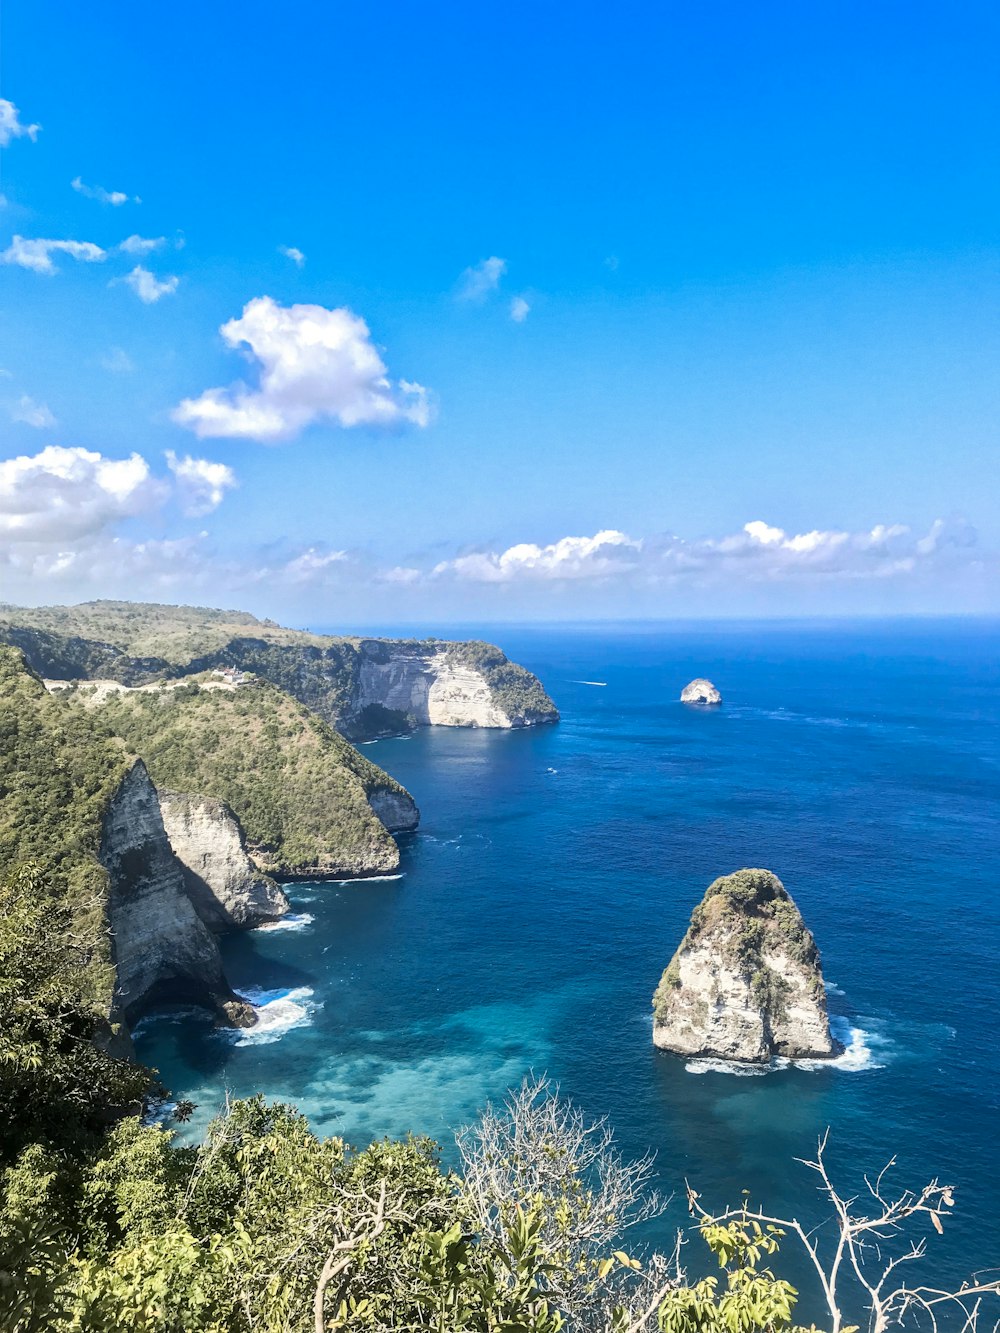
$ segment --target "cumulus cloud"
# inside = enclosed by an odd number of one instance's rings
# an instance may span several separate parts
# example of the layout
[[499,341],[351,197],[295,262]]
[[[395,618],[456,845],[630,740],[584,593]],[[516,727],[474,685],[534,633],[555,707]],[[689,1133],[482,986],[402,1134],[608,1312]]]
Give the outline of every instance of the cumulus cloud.
[[7,248],[0,256],[2,263],[15,265],[46,275],[54,274],[57,270],[52,258],[53,254],[63,254],[83,262],[101,262],[108,256],[106,251],[94,243],[69,240],[35,238],[31,239],[16,234]]
[[507,270],[507,261],[501,258],[493,256],[483,260],[478,264],[466,269],[461,276],[458,292],[459,299],[474,302],[482,302],[498,288],[501,279]]
[[166,455],[171,476],[155,476],[148,462],[137,452],[119,460],[82,447],[49,446],[38,453],[0,462],[0,543],[9,559],[13,551],[30,549],[27,559],[46,554],[41,548],[56,548],[61,553],[99,538],[110,540],[123,520],[153,513],[174,500],[186,514],[201,515],[214,510],[237,481],[230,467],[203,459]]
[[600,531],[592,537],[566,537],[545,546],[524,542],[501,551],[477,551],[436,563],[427,576],[433,579],[449,578],[465,582],[490,583],[629,580],[643,584],[674,583],[710,584],[714,580],[771,581],[887,578],[907,575],[975,546],[975,534],[965,523],[937,520],[925,536],[915,536],[905,524],[881,524],[861,532],[816,529],[794,534],[760,520],[752,520],[735,534],[691,540],[665,533],[638,540],[616,530]]
[[110,191],[99,185],[86,185],[78,175],[71,181],[71,188],[86,198],[116,207],[123,205],[128,202],[141,203],[140,197],[131,197],[120,191]]
[[294,246],[286,246],[282,245],[277,248],[281,254],[292,261],[300,270],[304,265],[306,261],[306,255],[298,248]]
[[34,142],[41,128],[40,124],[25,124],[20,119],[20,114],[16,106],[7,99],[0,98],[0,147],[6,147],[14,138],[25,137]]
[[403,379],[393,384],[364,320],[348,309],[299,304],[283,307],[269,297],[258,297],[247,303],[240,317],[224,324],[219,331],[230,348],[246,347],[258,368],[259,382],[256,389],[242,382],[206,390],[198,397],[183,400],[173,412],[173,419],[199,436],[252,439],[268,443],[292,439],[313,422],[331,420],[344,427],[363,425],[393,426],[407,422],[426,427],[431,413],[427,392],[422,385]]
[[94,535],[122,519],[136,515],[160,504],[165,497],[160,483],[153,478],[148,464],[138,453],[117,461],[87,449],[50,446],[33,456],[22,456],[0,463],[0,538],[5,542],[66,542]]
[[522,542],[501,552],[476,552],[438,563],[431,572],[436,576],[451,575],[463,580],[488,583],[509,582],[518,579],[576,579],[606,576],[634,566],[642,548],[641,543],[616,530],[603,530],[591,537],[565,537],[546,546]]
[[518,295],[513,298],[510,303],[509,312],[511,320],[517,323],[522,323],[526,320],[531,308],[529,302],[522,296]]
[[119,244],[118,249],[122,253],[134,256],[144,256],[165,246],[166,242],[166,237],[147,238],[136,234],[132,234]]
[[220,505],[227,491],[238,485],[235,473],[227,465],[186,455],[181,459],[171,449],[165,455],[170,470],[176,480],[179,501],[184,512],[192,516],[200,516],[210,513]]
[[56,418],[47,405],[37,402],[26,394],[21,396],[11,410],[11,419],[38,429],[47,429],[56,426]]
[[164,296],[175,292],[179,284],[179,277],[170,275],[161,280],[150,271],[138,264],[123,280],[144,304],[151,304],[157,302]]

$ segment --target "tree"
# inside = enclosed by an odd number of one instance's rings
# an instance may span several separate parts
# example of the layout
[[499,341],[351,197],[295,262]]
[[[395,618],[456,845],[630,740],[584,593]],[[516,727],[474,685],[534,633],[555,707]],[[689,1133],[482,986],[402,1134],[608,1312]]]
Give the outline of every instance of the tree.
[[[954,1188],[933,1180],[921,1188],[887,1192],[887,1176],[896,1163],[893,1158],[874,1180],[864,1177],[867,1196],[844,1196],[832,1183],[824,1158],[828,1135],[819,1140],[816,1160],[802,1163],[820,1176],[822,1192],[832,1205],[834,1226],[827,1242],[821,1229],[807,1229],[797,1220],[773,1216],[745,1205],[714,1216],[700,1207],[698,1193],[688,1188],[689,1208],[698,1218],[698,1229],[725,1265],[735,1258],[738,1270],[751,1250],[754,1264],[761,1251],[774,1252],[778,1236],[789,1232],[801,1244],[818,1278],[829,1317],[829,1333],[853,1333],[862,1325],[877,1333],[909,1323],[935,1331],[942,1327],[952,1333],[970,1333],[977,1328],[986,1301],[1000,1299],[1000,1279],[984,1280],[977,1274],[958,1288],[907,1284],[903,1278],[904,1266],[920,1261],[926,1253],[927,1236],[911,1239],[913,1224],[926,1219],[940,1235],[954,1207]],[[696,1324],[691,1327],[732,1329],[732,1323]],[[670,1333],[689,1326],[664,1324],[660,1327]],[[670,1296],[663,1307],[671,1312],[678,1303]],[[871,1214],[861,1211],[860,1198]],[[1000,1328],[994,1313],[993,1330]],[[770,1326],[750,1323],[749,1328]]]
[[548,1268],[546,1284],[554,1302],[573,1322],[589,1327],[607,1326],[615,1307],[637,1300],[636,1288],[656,1287],[666,1280],[668,1261],[656,1255],[645,1269],[619,1249],[628,1230],[663,1213],[669,1202],[653,1189],[654,1167],[653,1156],[627,1162],[616,1149],[613,1132],[605,1120],[590,1122],[544,1078],[525,1079],[500,1110],[488,1106],[475,1124],[456,1135],[463,1166],[463,1193],[476,1226],[511,1265],[511,1230],[525,1213],[538,1218],[538,1246]]

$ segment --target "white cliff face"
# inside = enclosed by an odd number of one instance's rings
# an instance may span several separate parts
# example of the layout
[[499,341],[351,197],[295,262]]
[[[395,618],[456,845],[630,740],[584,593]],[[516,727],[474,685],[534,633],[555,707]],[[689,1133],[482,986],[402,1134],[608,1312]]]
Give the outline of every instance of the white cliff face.
[[108,914],[117,979],[114,1010],[129,1022],[153,1003],[192,1003],[213,1009],[223,1020],[243,1025],[254,1022],[252,1009],[238,1000],[226,981],[216,941],[197,914],[185,890],[184,879],[165,832],[157,794],[141,761],[136,762],[123,780],[105,815],[99,856],[110,877]]
[[235,927],[249,928],[278,919],[289,910],[288,899],[275,882],[259,872],[248,855],[242,827],[230,807],[222,800],[159,790],[159,801],[165,830],[172,849],[183,869],[186,890],[198,914],[211,930],[220,931]]
[[779,1055],[794,1058],[824,1058],[838,1053],[830,1034],[820,962],[815,945],[797,909],[778,879],[768,871],[741,871],[717,881],[710,887],[654,996],[654,1044],[685,1056],[710,1056],[737,1061],[764,1063]]
[[426,654],[394,654],[385,662],[363,655],[360,667],[359,694],[364,706],[374,704],[412,716],[418,724],[496,728],[512,728],[516,723],[494,703],[491,690],[483,675],[474,669],[448,661],[445,653],[431,652]]

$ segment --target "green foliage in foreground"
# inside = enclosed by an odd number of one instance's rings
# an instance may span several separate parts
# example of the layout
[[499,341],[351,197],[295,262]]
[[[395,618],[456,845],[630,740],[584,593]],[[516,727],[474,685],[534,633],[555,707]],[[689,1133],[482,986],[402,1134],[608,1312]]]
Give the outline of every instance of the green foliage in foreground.
[[[59,1163],[41,1153],[27,1153],[3,1176],[2,1262],[12,1281],[0,1282],[0,1318],[5,1329],[150,1333],[301,1333],[318,1328],[554,1333],[573,1326],[559,1299],[567,1277],[543,1242],[546,1200],[539,1197],[516,1200],[499,1243],[472,1231],[461,1178],[441,1170],[434,1146],[425,1140],[383,1141],[355,1153],[337,1139],[318,1139],[293,1109],[256,1098],[233,1104],[198,1149],[175,1147],[169,1132],[128,1119],[113,1128],[102,1148],[79,1167],[72,1198],[59,1197],[53,1186]],[[796,1291],[759,1264],[761,1255],[777,1249],[777,1236],[738,1223],[701,1230],[722,1271],[690,1286],[679,1280],[655,1301],[663,1333],[792,1329]],[[605,1327],[624,1333],[641,1310],[643,1264],[620,1250],[600,1262],[593,1283],[605,1283],[616,1300]]]
[[[95,1050],[90,1009],[74,982],[72,922],[38,906],[45,890],[33,866],[10,869],[0,891],[0,1327],[11,1333],[336,1333],[342,1330],[432,1330],[436,1333],[767,1333],[795,1333],[796,1290],[771,1267],[787,1231],[818,1257],[812,1232],[744,1207],[715,1217],[703,1211],[689,1189],[694,1263],[715,1270],[688,1278],[678,1256],[638,1255],[620,1247],[628,1225],[663,1209],[646,1191],[652,1163],[622,1161],[605,1126],[588,1124],[540,1083],[526,1087],[459,1137],[463,1172],[443,1171],[435,1145],[426,1140],[382,1141],[356,1152],[338,1138],[319,1139],[296,1109],[257,1097],[229,1105],[198,1146],[180,1146],[170,1131],[115,1112],[142,1090],[147,1074]],[[836,1215],[865,1253],[879,1249],[862,1238],[892,1233],[913,1219],[930,1218],[938,1231],[953,1204],[951,1189],[935,1183],[891,1201],[880,1195],[880,1175],[865,1219],[848,1214],[849,1204],[829,1189]],[[882,1294],[889,1268],[867,1289],[871,1328],[901,1327],[916,1300],[925,1312],[995,1298],[1000,1284],[988,1283],[952,1294],[907,1286]],[[832,1295],[830,1333],[853,1333]]]
[[[582,1308],[607,1310],[606,1328],[625,1333],[647,1292],[642,1262],[621,1251],[599,1254],[586,1240],[619,1207],[595,1180],[585,1155],[559,1129],[576,1123],[542,1105],[499,1199],[460,1175],[442,1170],[435,1145],[424,1139],[377,1142],[358,1153],[337,1138],[319,1139],[295,1109],[257,1097],[230,1105],[198,1147],[178,1146],[171,1132],[120,1113],[148,1087],[148,1073],[95,1047],[98,1023],[76,983],[72,918],[50,906],[36,867],[11,868],[0,891],[0,1327],[15,1333],[305,1333],[309,1330],[374,1329],[559,1333]],[[655,1296],[662,1330],[788,1329],[796,1293],[757,1266],[757,1251],[731,1226],[703,1233],[725,1268],[725,1291],[719,1295],[711,1278],[688,1290],[679,1280]],[[542,1123],[556,1127],[556,1138],[536,1130]],[[520,1131],[506,1125],[502,1141]]]
[[[389,869],[399,862],[396,845],[368,804],[367,793],[379,789],[405,796],[404,788],[364,758],[328,724],[273,685],[259,679],[233,689],[207,688],[194,683],[154,690],[111,694],[96,709],[104,725],[142,756],[157,787],[225,799],[237,814],[263,871],[281,876],[315,868],[328,873]],[[78,687],[80,699],[87,701],[87,685]]]
[[13,868],[0,883],[0,1166],[12,1164],[19,1153],[32,1146],[61,1151],[100,1140],[117,1108],[135,1106],[150,1084],[147,1070],[110,1055],[105,1048],[112,1035],[106,1023],[106,1007],[94,1000],[91,969],[92,943],[88,932],[81,932],[75,909],[50,893],[38,865],[28,863]]

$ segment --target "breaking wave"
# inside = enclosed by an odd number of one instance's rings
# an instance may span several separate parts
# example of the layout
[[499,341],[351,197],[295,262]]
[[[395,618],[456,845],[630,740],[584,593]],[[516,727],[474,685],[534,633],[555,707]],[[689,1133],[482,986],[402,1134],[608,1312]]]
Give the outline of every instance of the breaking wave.
[[846,1017],[830,1015],[831,1034],[845,1047],[841,1054],[831,1059],[791,1059],[779,1056],[764,1066],[712,1058],[698,1058],[686,1061],[685,1070],[694,1074],[721,1073],[739,1077],[759,1077],[774,1071],[792,1068],[808,1072],[816,1072],[832,1068],[852,1072],[881,1068],[884,1064],[877,1060],[872,1046],[873,1034],[869,1031],[852,1025]]
[[264,990],[253,988],[237,993],[254,1007],[258,1020],[254,1027],[246,1029],[227,1029],[224,1034],[236,1046],[274,1044],[290,1030],[310,1025],[315,1011],[319,1006],[313,1000],[313,990],[307,986],[286,990]]
[[264,923],[254,929],[271,932],[280,931],[300,931],[309,927],[314,921],[314,916],[306,911],[302,913],[289,913],[277,920]]

